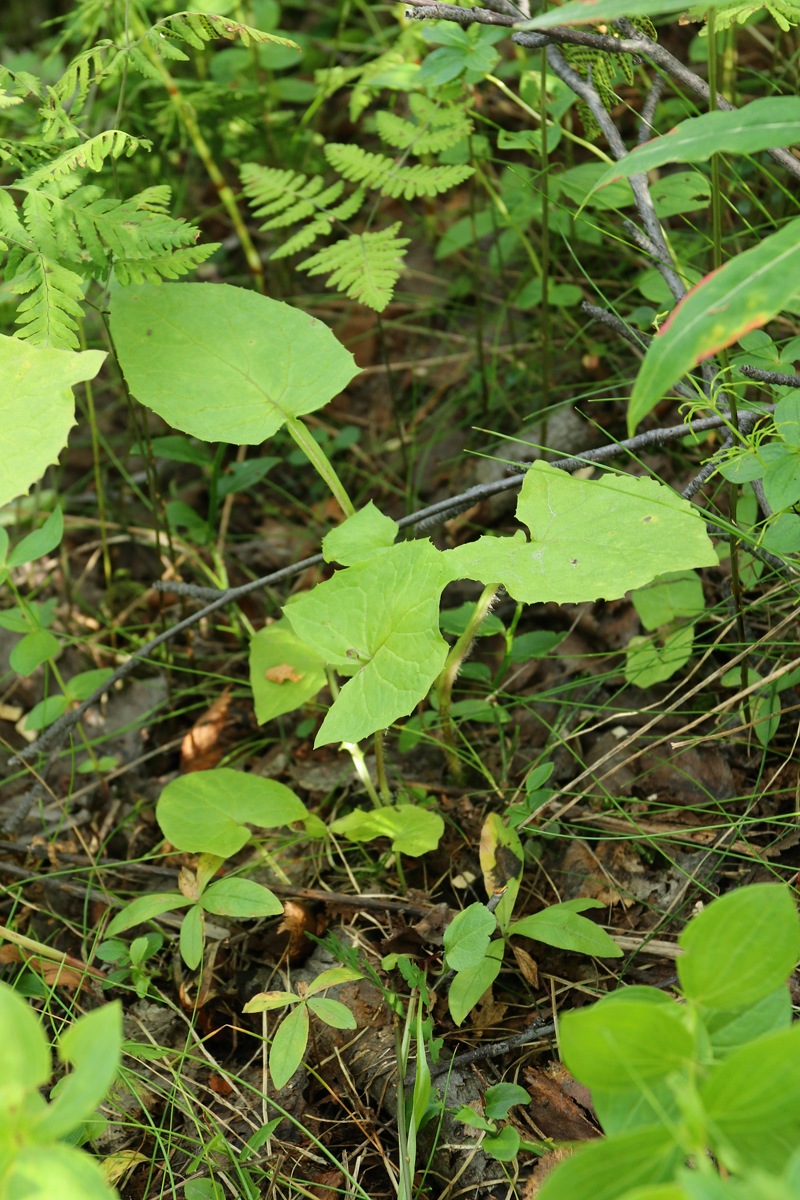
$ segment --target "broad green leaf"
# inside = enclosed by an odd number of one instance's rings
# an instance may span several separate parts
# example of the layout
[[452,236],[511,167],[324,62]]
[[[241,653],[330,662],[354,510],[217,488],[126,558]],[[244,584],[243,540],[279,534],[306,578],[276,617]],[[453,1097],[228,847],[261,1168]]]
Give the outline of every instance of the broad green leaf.
[[199,966],[203,956],[204,932],[205,924],[203,910],[199,904],[194,904],[187,912],[181,924],[179,939],[179,945],[181,956],[188,967],[193,970]]
[[188,907],[193,901],[177,892],[168,893],[153,893],[139,897],[125,906],[110,923],[106,930],[106,937],[113,937],[128,929],[151,920],[167,912]]
[[[509,927],[508,933],[525,936],[552,946],[600,957],[620,957],[623,953],[607,932],[575,911],[574,902],[553,905],[540,912],[512,923]],[[603,907],[599,902],[588,904],[583,900],[583,907]]]
[[275,895],[264,886],[251,880],[235,878],[226,878],[211,884],[201,897],[200,903],[204,910],[217,915],[236,918],[253,918],[280,915],[283,911],[283,904]]
[[495,916],[499,929],[503,932],[507,931],[519,891],[524,863],[524,853],[517,831],[507,825],[498,813],[489,813],[482,827],[479,851],[481,869],[485,888],[489,896],[504,888],[505,892],[495,909]]
[[53,695],[35,705],[27,717],[25,723],[25,730],[36,732],[44,729],[59,718],[66,711],[69,701],[64,695]]
[[695,629],[692,624],[670,632],[660,641],[652,637],[634,636],[626,645],[625,677],[628,682],[640,688],[646,688],[669,679],[689,661],[692,655]]
[[709,207],[711,192],[711,183],[708,177],[695,170],[686,170],[663,175],[650,185],[650,189],[656,214],[660,219]]
[[645,629],[652,630],[678,619],[690,619],[701,616],[705,609],[705,600],[701,580],[694,570],[670,573],[654,579],[649,585],[632,593],[631,599]]
[[505,947],[503,939],[496,939],[489,946],[485,956],[476,966],[458,972],[450,985],[448,996],[448,1005],[451,1017],[456,1025],[460,1025],[471,1010],[477,1004],[496,978],[501,968]]
[[506,1125],[497,1135],[489,1135],[484,1138],[482,1145],[484,1152],[497,1161],[510,1162],[518,1155],[520,1143],[520,1135],[512,1125]]
[[55,464],[67,441],[70,429],[75,424],[73,386],[96,376],[106,357],[104,352],[94,350],[77,353],[71,351],[41,347],[19,339],[0,335],[0,409],[2,413],[3,453],[0,463],[0,508],[23,494],[43,476],[48,466]]
[[447,578],[442,556],[427,540],[396,544],[372,561],[342,570],[283,610],[296,634],[331,665],[356,671],[333,703],[315,739],[315,747],[339,741],[356,742],[408,715],[426,694],[443,666],[448,647],[438,630],[439,597]]
[[398,530],[397,523],[379,511],[371,500],[367,505],[323,537],[322,548],[325,561],[350,566],[372,558],[377,551],[389,548],[394,544]]
[[118,1193],[106,1181],[98,1163],[85,1151],[57,1143],[48,1146],[28,1145],[19,1149],[8,1172],[3,1179],[3,1200],[66,1200],[118,1200]]
[[457,914],[447,927],[444,934],[445,963],[451,970],[460,971],[476,967],[484,958],[488,949],[492,935],[497,929],[496,917],[482,904],[473,902],[468,908]]
[[9,656],[9,664],[16,673],[21,676],[29,675],[45,662],[55,659],[61,652],[61,643],[49,630],[39,629],[25,635],[13,648]]
[[517,519],[530,528],[530,542],[519,532],[509,538],[484,537],[443,554],[451,578],[478,578],[482,583],[502,582],[514,598],[525,603],[550,602],[567,603],[616,598],[666,572],[696,566],[713,566],[718,560],[705,529],[701,513],[671,489],[650,479],[606,474],[598,481],[579,480],[538,461],[525,475],[517,507]]
[[510,1108],[516,1105],[530,1103],[530,1096],[526,1089],[518,1084],[508,1083],[501,1083],[489,1087],[485,1093],[485,1104],[484,1111],[487,1119],[504,1119],[507,1115]]
[[713,111],[684,121],[667,133],[634,148],[625,158],[605,169],[595,186],[602,187],[613,181],[639,173],[645,173],[668,163],[690,163],[706,161],[715,153],[749,154],[770,148],[790,146],[800,141],[800,98],[793,96],[773,96],[756,99],[737,111]]
[[730,1009],[700,1010],[701,1018],[716,1056],[720,1058],[732,1050],[766,1034],[776,1032],[791,1025],[792,1015],[791,997],[788,986],[783,985],[774,992],[756,1002]]
[[629,1000],[615,994],[581,1011],[564,1013],[560,1028],[560,1044],[563,1061],[574,1075],[588,1086],[611,1091],[627,1091],[648,1081],[662,1079],[691,1060],[694,1047],[692,1035],[684,1023],[681,1010],[677,1004],[666,1006],[637,999]]
[[[800,398],[795,394],[790,394],[779,401],[776,407],[774,415],[775,426],[781,438],[794,447],[800,446]],[[12,553],[9,563],[13,560],[14,554]]]
[[348,1007],[342,1003],[333,999],[322,997],[313,997],[308,1000],[308,1009],[317,1017],[326,1024],[337,1029],[356,1029],[356,1019]]
[[677,380],[693,367],[734,342],[749,330],[758,328],[777,315],[800,291],[800,218],[795,218],[778,231],[708,275],[681,300],[651,342],[637,377],[629,404],[628,428],[630,435]]
[[728,1009],[753,1003],[775,992],[790,976],[800,957],[800,922],[789,889],[779,884],[755,884],[732,892],[714,901],[688,924],[679,938],[679,944],[685,952],[678,960],[677,969],[684,995],[710,1009]]
[[7,559],[7,566],[13,567],[32,562],[54,550],[61,542],[63,534],[63,517],[61,509],[58,505],[40,528],[27,535],[14,547]]
[[28,1002],[6,983],[0,982],[0,1029],[4,1030],[0,1041],[0,1113],[17,1104],[24,1090],[41,1088],[48,1080],[51,1073],[51,1055],[41,1024]]
[[670,1181],[686,1156],[684,1150],[674,1142],[669,1127],[656,1127],[593,1142],[581,1147],[574,1155],[558,1165],[545,1179],[536,1200],[618,1200],[633,1188]]
[[309,1028],[309,1020],[307,1008],[303,1003],[294,1007],[281,1023],[274,1036],[269,1054],[269,1068],[274,1086],[279,1089],[285,1085],[299,1067],[308,1042]]
[[251,640],[249,656],[250,680],[253,693],[257,720],[261,724],[300,707],[317,694],[326,683],[325,662],[296,636],[285,617],[258,631]]
[[682,1095],[686,1090],[685,1080],[681,1080],[677,1085],[674,1077],[661,1080],[648,1080],[646,1086],[630,1084],[627,1089],[618,1088],[610,1089],[592,1087],[592,1099],[595,1112],[607,1136],[627,1133],[640,1129],[649,1129],[658,1125],[676,1128],[680,1123],[682,1115],[676,1089]]
[[344,967],[336,967],[321,972],[308,986],[306,990],[306,996],[311,996],[326,989],[363,978],[362,973],[352,968]]
[[413,805],[386,806],[368,811],[357,810],[331,823],[330,832],[355,842],[370,841],[382,837],[390,838],[393,851],[417,857],[436,849],[444,831],[444,822],[439,814]]
[[54,1098],[37,1130],[40,1139],[61,1139],[77,1129],[89,1118],[104,1099],[115,1077],[120,1062],[122,1041],[122,1008],[117,1000],[82,1016],[58,1040],[58,1057],[73,1068],[57,1085],[52,1094]]
[[745,1166],[775,1172],[783,1171],[800,1140],[800,1026],[796,1025],[787,1030],[761,1038],[733,1052],[718,1066],[714,1067],[699,1090],[708,1121],[712,1148],[723,1164],[736,1171]]
[[[521,30],[546,29],[554,26],[608,23],[618,19],[645,16],[652,17],[660,15],[681,12],[686,9],[686,3],[679,0],[571,0],[560,7],[548,10],[529,20],[519,22],[515,28]],[[721,7],[730,0],[704,0],[704,9]]]
[[181,851],[213,853],[225,859],[236,853],[251,838],[244,822],[263,828],[272,828],[306,820],[309,815],[304,804],[292,790],[277,781],[227,768],[217,768],[209,771],[195,772],[176,778],[163,789],[156,808],[157,819],[165,837]]
[[114,674],[112,668],[98,668],[75,675],[66,682],[66,693],[70,700],[82,702]]
[[780,512],[791,507],[800,501],[800,455],[796,449],[784,443],[774,443],[763,448],[762,455],[766,462],[763,472],[764,492],[768,502],[773,511]]
[[357,372],[353,359],[324,324],[290,305],[226,284],[163,284],[114,288],[111,299],[110,323],[119,362],[132,393],[173,427],[205,440],[257,445],[274,434],[287,419],[318,410],[344,388]]

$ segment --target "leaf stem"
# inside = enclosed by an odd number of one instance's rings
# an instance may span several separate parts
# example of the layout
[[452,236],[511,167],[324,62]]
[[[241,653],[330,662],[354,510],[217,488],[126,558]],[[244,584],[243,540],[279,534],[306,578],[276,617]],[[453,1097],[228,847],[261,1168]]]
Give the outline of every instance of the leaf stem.
[[323,480],[338,503],[346,517],[354,515],[354,507],[332,464],[320,445],[301,421],[294,417],[289,417],[286,422],[286,427],[290,435]]
[[449,768],[455,779],[461,779],[463,772],[462,765],[456,753],[455,728],[451,717],[452,693],[454,683],[463,662],[470,651],[480,626],[496,600],[501,584],[488,584],[483,590],[464,630],[450,650],[442,670],[435,683],[443,741]]

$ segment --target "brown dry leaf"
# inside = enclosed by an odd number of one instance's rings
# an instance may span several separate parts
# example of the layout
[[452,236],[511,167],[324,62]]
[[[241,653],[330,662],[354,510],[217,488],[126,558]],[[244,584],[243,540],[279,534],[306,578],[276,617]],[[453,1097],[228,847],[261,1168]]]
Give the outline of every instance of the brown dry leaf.
[[208,1085],[211,1091],[224,1097],[230,1096],[233,1090],[231,1083],[224,1077],[216,1073],[211,1073],[208,1078]]
[[538,989],[539,985],[538,967],[536,962],[528,952],[519,946],[512,944],[512,950],[517,964],[523,977],[530,986],[534,989]]
[[183,896],[193,901],[198,900],[198,893],[197,876],[188,866],[181,866],[178,875],[177,881],[179,890]]
[[231,689],[226,689],[222,694],[195,723],[190,731],[185,735],[181,747],[180,770],[185,773],[212,769],[218,765],[227,748],[223,735],[226,731],[231,700]]
[[320,1173],[315,1183],[311,1183],[303,1192],[314,1200],[332,1200],[333,1196],[345,1194],[345,1177],[337,1168]]
[[296,683],[302,680],[303,676],[294,669],[294,667],[287,663],[282,663],[269,668],[264,673],[266,681],[281,684],[288,682]]
[[80,990],[87,985],[89,975],[98,976],[98,973],[87,967],[81,965],[75,958],[70,961],[75,965],[69,965],[66,958],[60,962],[34,955],[23,955],[18,947],[10,944],[0,945],[0,964],[23,963],[29,969],[39,975],[48,986],[59,986],[72,990]]
[[524,1073],[525,1085],[531,1097],[530,1116],[543,1135],[556,1141],[585,1140],[599,1138],[600,1132],[583,1107],[566,1091],[567,1079],[579,1087],[562,1067],[563,1075],[536,1068],[525,1068]]
[[572,1150],[561,1148],[546,1153],[538,1160],[533,1174],[526,1182],[521,1195],[521,1200],[536,1200],[547,1177],[560,1163],[571,1156]]
[[285,900],[284,905],[284,916],[277,928],[276,934],[289,934],[281,957],[293,965],[307,957],[312,944],[306,936],[306,932],[316,936],[321,932],[316,915],[311,907],[295,900]]
[[500,1025],[508,1010],[508,1005],[501,1002],[496,1001],[490,991],[478,1005],[472,1011],[472,1025],[475,1030],[483,1030],[495,1028]]

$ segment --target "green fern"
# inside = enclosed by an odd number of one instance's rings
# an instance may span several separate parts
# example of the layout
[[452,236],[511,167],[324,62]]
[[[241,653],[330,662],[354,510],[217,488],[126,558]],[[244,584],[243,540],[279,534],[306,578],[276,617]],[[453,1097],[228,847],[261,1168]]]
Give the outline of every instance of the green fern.
[[[633,86],[634,78],[633,62],[630,56],[578,45],[563,45],[560,50],[566,61],[585,79],[590,79],[604,107],[610,111],[618,101],[615,88],[620,75],[629,86]],[[596,119],[587,105],[579,100],[577,106],[587,136],[595,140],[603,135]],[[647,17],[631,18],[630,23],[653,41],[657,40],[657,32],[651,21]],[[608,32],[613,36],[619,36],[613,27]]]
[[452,165],[427,166],[420,164],[404,166],[385,156],[365,151],[360,147],[346,144],[328,143],[323,150],[331,166],[340,174],[351,182],[362,183],[392,198],[411,200],[422,196],[435,197],[468,179],[474,172],[474,168],[468,166]]
[[380,312],[390,303],[402,266],[402,261],[409,239],[396,236],[401,226],[398,222],[384,230],[353,235],[328,247],[301,263],[300,267],[311,275],[328,274],[327,285],[335,288],[347,296]]
[[64,179],[81,169],[90,169],[96,172],[101,170],[107,158],[116,159],[123,155],[130,158],[139,148],[150,149],[152,145],[148,140],[137,138],[120,130],[112,129],[93,137],[66,151],[24,178],[22,184],[31,187],[36,187],[45,182]]
[[246,46],[253,44],[274,43],[300,51],[297,43],[289,39],[265,32],[223,16],[212,14],[183,11],[164,18],[156,23],[149,32],[149,38],[166,37],[184,42],[197,49],[204,49],[206,43],[221,38],[240,41]]
[[472,133],[473,125],[463,107],[444,107],[424,95],[415,93],[408,98],[413,120],[408,120],[388,111],[376,112],[376,125],[379,135],[384,143],[400,150],[408,150],[417,156],[440,153],[458,144]]
[[[169,188],[152,187],[125,201],[110,199],[98,185],[82,185],[74,177],[34,189],[29,179],[13,188],[0,189],[0,251],[8,253],[4,274],[12,292],[25,297],[17,311],[18,336],[57,348],[75,349],[84,288],[91,279],[106,280],[111,270],[121,283],[175,279],[198,266],[217,248],[214,244],[195,246],[197,231],[187,223],[168,215]],[[22,192],[21,216],[11,193],[15,190]]]
[[[787,32],[793,27],[800,24],[800,5],[789,0],[762,0],[762,3],[735,3],[715,9],[715,28],[720,32],[735,24],[743,24],[756,14],[766,12],[771,16],[782,31]],[[697,8],[690,14],[704,20],[707,14],[705,8]],[[706,35],[707,31],[704,27],[701,35]]]
[[256,164],[244,164],[241,171],[245,194],[254,206],[255,217],[268,216],[268,220],[259,227],[261,231],[283,228],[314,217],[273,252],[272,258],[283,258],[309,248],[319,237],[329,235],[337,223],[343,223],[353,218],[364,204],[365,192],[359,188],[340,203],[336,203],[345,188],[340,180],[325,189],[323,180],[320,176],[309,177],[303,173],[262,167]]

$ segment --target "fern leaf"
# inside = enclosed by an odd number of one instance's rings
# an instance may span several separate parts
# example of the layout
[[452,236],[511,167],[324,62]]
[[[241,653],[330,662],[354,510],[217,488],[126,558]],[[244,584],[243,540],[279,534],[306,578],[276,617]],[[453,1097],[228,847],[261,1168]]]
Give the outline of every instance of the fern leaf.
[[138,148],[151,149],[151,143],[147,140],[134,137],[121,130],[107,130],[76,147],[72,148],[25,177],[21,183],[28,187],[34,188],[49,180],[60,180],[78,170],[88,168],[95,171],[100,171],[107,157],[118,158],[124,153],[128,157],[132,156]]
[[184,11],[169,16],[157,22],[149,33],[158,32],[164,36],[183,41],[197,49],[203,49],[207,42],[221,38],[240,41],[246,46],[253,44],[274,43],[300,51],[299,45],[292,40],[259,30],[226,17],[210,14]]
[[125,55],[112,41],[106,39],[98,42],[72,59],[62,77],[53,85],[47,88],[47,101],[38,111],[43,123],[44,140],[51,140],[55,129],[61,128],[65,108],[69,108],[70,115],[74,119],[82,112],[90,89],[102,77],[120,71]]
[[320,236],[330,234],[335,222],[344,222],[355,216],[362,206],[365,198],[364,189],[357,189],[339,205],[329,210],[327,214],[302,227],[272,253],[271,258],[276,259],[287,257],[310,247]]
[[82,312],[83,291],[81,278],[78,274],[53,262],[37,251],[24,257],[20,262],[15,276],[10,285],[13,293],[25,296],[18,307],[16,318],[18,326],[17,336],[39,345],[59,349],[79,349],[79,341],[77,335],[78,321]]
[[164,279],[175,280],[195,269],[219,248],[220,243],[208,243],[198,246],[186,247],[165,255],[144,260],[134,259],[115,261],[113,270],[115,278],[123,285],[146,283],[160,283]]
[[327,285],[380,312],[389,304],[402,268],[402,262],[409,239],[396,236],[400,226],[398,222],[384,230],[353,235],[322,250],[302,263],[300,267],[311,275],[328,274]]
[[416,121],[407,120],[387,111],[379,111],[375,115],[378,134],[383,142],[400,150],[410,150],[414,155],[437,154],[458,144],[471,134],[473,125],[463,108],[442,108],[422,95],[412,95],[410,105]]
[[454,165],[425,166],[420,164],[401,166],[388,157],[365,151],[359,147],[345,144],[329,143],[324,150],[327,159],[337,172],[349,180],[380,190],[383,195],[410,200],[422,196],[434,197],[463,182],[475,172],[473,167]]
[[10,193],[3,187],[0,191],[0,237],[12,241],[17,245],[23,245],[28,249],[32,249],[33,243],[21,219],[16,205]]

